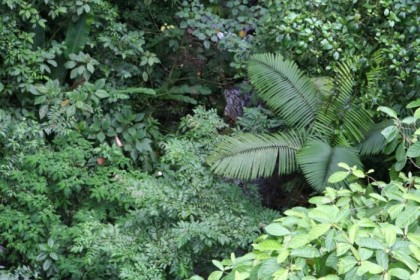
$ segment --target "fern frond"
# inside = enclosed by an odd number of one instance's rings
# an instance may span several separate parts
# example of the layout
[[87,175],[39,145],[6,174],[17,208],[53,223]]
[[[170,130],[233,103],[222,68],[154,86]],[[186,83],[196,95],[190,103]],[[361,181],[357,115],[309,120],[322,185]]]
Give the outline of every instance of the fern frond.
[[313,82],[301,71],[300,71],[295,63],[291,61],[283,60],[282,56],[271,54],[257,54],[252,56],[248,66],[248,73],[252,84],[257,90],[261,98],[266,102],[267,106],[277,113],[286,121],[289,126],[293,126],[299,128],[303,128],[312,123],[315,118],[321,99]]
[[270,177],[274,172],[277,165],[279,174],[288,174],[297,170],[296,153],[302,146],[306,137],[304,133],[289,132],[291,133],[278,133],[273,135],[265,134],[260,135],[246,134],[242,134],[236,137],[226,137],[222,143],[218,146],[208,160],[212,170],[217,174],[229,177],[248,180],[260,177]]
[[[317,140],[311,140],[297,153],[297,160],[301,168],[306,179],[315,190],[322,191],[328,184],[328,178],[335,172],[341,169],[336,165],[342,161],[352,166],[356,165],[361,167],[362,165],[356,150],[351,148],[333,147],[323,141]],[[340,184],[336,185],[340,187]]]
[[387,120],[373,125],[370,130],[366,134],[363,141],[356,147],[358,148],[361,155],[373,155],[382,152],[385,147],[387,143],[385,137],[381,134],[382,130],[389,126],[393,125],[393,121],[391,120]]

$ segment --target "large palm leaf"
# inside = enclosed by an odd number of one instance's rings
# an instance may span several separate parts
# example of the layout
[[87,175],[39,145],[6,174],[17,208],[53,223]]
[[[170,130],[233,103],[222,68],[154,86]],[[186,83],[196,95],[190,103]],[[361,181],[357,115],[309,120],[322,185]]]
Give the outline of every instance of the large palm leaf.
[[244,134],[234,137],[226,137],[222,143],[217,147],[213,154],[209,157],[208,162],[215,173],[230,177],[242,179],[252,179],[260,177],[267,177],[272,176],[277,166],[279,174],[288,174],[297,170],[296,153],[302,146],[306,137],[303,133],[291,132],[289,133],[278,133],[273,135],[265,134],[260,135],[248,134]]
[[305,177],[313,188],[319,191],[323,190],[328,184],[328,179],[331,175],[333,173],[340,170],[337,163],[344,162],[351,166],[357,165],[361,168],[362,164],[356,150],[351,148],[337,147],[332,147],[328,144],[319,140],[311,140],[306,143],[305,147],[300,150],[297,155],[297,160]]
[[[350,145],[360,143],[373,124],[370,114],[361,106],[355,105],[353,99],[353,89],[355,82],[352,74],[349,65],[342,63],[337,68],[337,75],[331,87],[331,93],[327,98],[323,107],[319,112],[312,128],[315,135],[320,135],[316,138],[327,139],[339,145],[346,142]],[[341,132],[342,136],[333,139],[334,130]]]
[[271,54],[257,54],[251,57],[248,68],[248,73],[252,84],[257,90],[259,95],[273,111],[279,114],[289,126],[297,128],[302,128],[312,123],[317,113],[320,99],[317,89],[312,81],[301,71],[300,71],[295,63],[291,61],[283,60],[282,56]]

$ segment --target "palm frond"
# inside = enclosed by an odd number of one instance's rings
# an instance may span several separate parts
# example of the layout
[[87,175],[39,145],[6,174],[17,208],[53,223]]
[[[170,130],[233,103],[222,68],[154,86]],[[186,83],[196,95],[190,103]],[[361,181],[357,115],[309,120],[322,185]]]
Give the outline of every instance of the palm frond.
[[[361,167],[362,165],[356,150],[351,148],[336,147],[332,147],[328,144],[319,140],[311,140],[297,153],[297,160],[301,168],[306,179],[313,188],[318,191],[322,191],[328,184],[328,178],[335,172],[341,169],[336,165],[341,162],[345,162],[351,166],[356,165]],[[337,184],[339,187],[343,183]]]
[[226,137],[209,158],[208,161],[214,173],[229,177],[247,180],[262,177],[267,177],[272,176],[277,166],[279,174],[288,174],[297,170],[296,153],[303,145],[305,138],[305,133],[289,132],[291,133],[278,133],[273,135],[265,134],[260,135],[246,134],[242,134],[236,137]]
[[266,102],[267,106],[277,113],[291,126],[302,128],[312,123],[315,118],[318,108],[321,99],[314,84],[303,72],[299,70],[296,64],[292,61],[284,60],[280,55],[268,54],[257,54],[251,57],[248,67],[248,72],[251,82],[256,89],[260,97]]
[[393,124],[393,120],[387,120],[373,125],[370,130],[366,134],[363,141],[356,147],[358,148],[361,155],[373,155],[382,152],[385,147],[387,143],[385,137],[381,134],[382,130],[389,126]]
[[327,101],[324,109],[321,109],[314,124],[313,129],[314,133],[318,133],[324,138],[331,138],[335,130],[341,130],[343,134],[347,137],[347,142],[352,143],[360,143],[373,124],[373,122],[369,112],[362,107],[354,103],[352,99],[353,87],[355,84],[350,68],[347,64],[343,63],[337,67],[337,76],[334,82],[334,87],[332,93]]

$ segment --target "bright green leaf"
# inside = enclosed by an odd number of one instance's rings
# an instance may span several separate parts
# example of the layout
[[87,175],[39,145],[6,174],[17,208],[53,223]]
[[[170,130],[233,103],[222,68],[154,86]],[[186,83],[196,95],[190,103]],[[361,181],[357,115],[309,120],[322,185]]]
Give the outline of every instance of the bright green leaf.
[[274,236],[282,236],[290,234],[290,231],[286,228],[281,225],[282,224],[276,223],[272,223],[270,224],[264,228],[267,233]]

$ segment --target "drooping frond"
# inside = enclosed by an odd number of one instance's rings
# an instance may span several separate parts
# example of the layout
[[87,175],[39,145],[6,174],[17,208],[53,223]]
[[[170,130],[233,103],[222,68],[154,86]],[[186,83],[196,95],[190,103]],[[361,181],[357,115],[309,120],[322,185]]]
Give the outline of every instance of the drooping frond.
[[300,150],[297,155],[297,160],[301,168],[306,179],[315,190],[322,191],[328,184],[328,179],[331,175],[333,173],[341,169],[336,165],[341,162],[344,162],[351,166],[357,165],[361,168],[362,164],[356,150],[351,148],[336,147],[332,147],[328,144],[319,140],[311,140],[306,143],[305,147]]
[[373,125],[366,135],[365,136],[363,142],[362,142],[356,147],[359,149],[359,153],[362,155],[373,155],[382,152],[385,147],[387,143],[385,137],[381,134],[382,130],[389,126],[393,124],[393,120],[387,120]]
[[283,118],[289,126],[293,126],[299,128],[303,128],[312,123],[315,118],[320,100],[320,97],[314,84],[303,72],[299,70],[296,64],[292,61],[284,60],[281,56],[272,54],[257,54],[251,57],[248,68],[248,72],[252,85],[256,88],[259,95],[266,103],[266,104]]
[[260,135],[246,134],[242,134],[236,137],[226,137],[209,158],[208,161],[214,173],[233,178],[244,179],[252,179],[260,177],[267,177],[272,176],[277,166],[279,174],[288,174],[297,170],[296,153],[303,145],[305,137],[304,133],[289,132],[291,133],[279,133],[272,135],[264,134]]
[[322,135],[323,138],[330,139],[334,130],[339,130],[347,138],[347,142],[352,143],[360,143],[373,124],[370,114],[360,105],[353,103],[353,88],[355,84],[351,71],[348,65],[342,62],[337,69],[337,76],[334,82],[334,87],[323,108],[321,108],[313,127],[314,133]]
[[381,80],[383,76],[384,67],[382,66],[384,59],[384,53],[382,49],[378,49],[380,50],[375,51],[370,59],[371,66],[370,69],[366,74],[366,82],[367,80],[366,91],[369,92],[373,92],[377,89],[378,85]]

